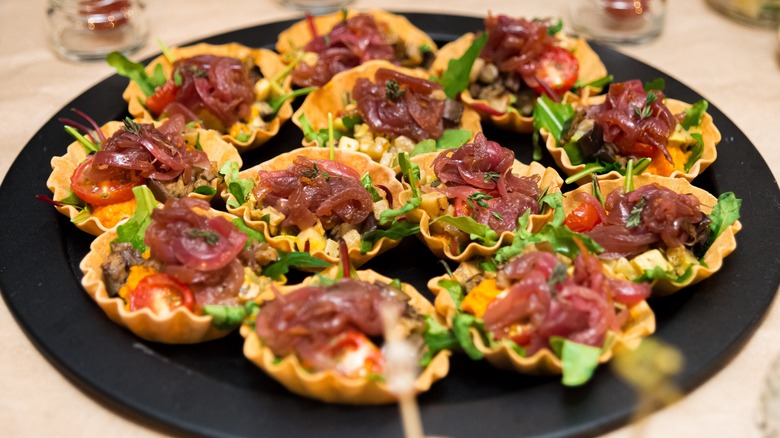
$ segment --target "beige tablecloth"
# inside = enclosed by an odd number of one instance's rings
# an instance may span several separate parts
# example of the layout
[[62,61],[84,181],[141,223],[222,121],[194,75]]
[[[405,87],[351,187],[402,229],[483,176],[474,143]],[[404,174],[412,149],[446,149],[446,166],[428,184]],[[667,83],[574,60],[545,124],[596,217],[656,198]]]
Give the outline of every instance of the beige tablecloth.
[[[722,110],[750,138],[776,175],[780,175],[780,71],[776,54],[777,41],[774,31],[744,27],[729,21],[707,7],[704,0],[669,1],[665,31],[659,39],[641,46],[621,47],[621,51],[665,71],[693,88]],[[81,64],[58,60],[46,47],[44,0],[5,0],[0,3],[0,103],[0,178],[4,175],[27,141],[55,112],[73,98],[113,73],[105,63]],[[128,418],[98,403],[61,375],[33,346],[16,324],[5,305],[0,305],[0,422],[0,436],[72,435],[77,436],[134,436],[161,433],[139,418]],[[780,311],[775,305],[743,350],[721,371],[681,401],[652,415],[643,427],[631,426],[614,432],[614,437],[638,433],[654,436],[756,436],[759,432],[755,422],[763,379],[772,358],[780,353]],[[267,0],[146,0],[152,34],[172,45],[252,25],[296,17],[296,13]],[[384,7],[399,10],[483,16],[488,10],[520,16],[563,16],[567,0],[503,1],[429,0],[425,2],[406,0],[358,0],[357,7]],[[144,58],[158,51],[152,42],[133,59]],[[779,222],[777,217],[766,219]]]

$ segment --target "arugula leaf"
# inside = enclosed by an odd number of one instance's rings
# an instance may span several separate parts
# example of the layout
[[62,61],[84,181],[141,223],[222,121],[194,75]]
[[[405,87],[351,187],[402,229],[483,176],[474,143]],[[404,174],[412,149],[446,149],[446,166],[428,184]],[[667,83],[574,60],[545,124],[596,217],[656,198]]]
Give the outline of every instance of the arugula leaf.
[[696,162],[700,160],[703,154],[704,146],[702,135],[698,133],[691,133],[690,135],[696,140],[696,144],[690,149],[690,155],[684,167],[685,172],[688,172],[693,166]]
[[362,123],[362,117],[357,113],[352,115],[343,117],[341,118],[343,126],[353,133],[355,126]]
[[245,247],[249,246],[253,241],[260,242],[264,242],[265,240],[264,235],[258,231],[251,228],[246,224],[242,218],[237,217],[231,221],[240,231],[246,234],[248,238],[245,244]]
[[251,315],[253,308],[251,305],[258,306],[253,302],[249,302],[244,306],[205,305],[202,309],[204,314],[212,317],[212,325],[223,330],[229,330],[242,324],[244,320],[247,316]]
[[455,280],[450,280],[445,279],[437,281],[438,286],[445,288],[448,292],[456,307],[458,311],[461,311],[462,302],[465,297],[465,292],[462,287],[461,283]]
[[69,195],[66,197],[58,201],[58,202],[79,207],[83,207],[87,204],[74,193],[76,192],[71,191]]
[[427,348],[420,360],[420,367],[426,367],[439,351],[447,349],[452,350],[458,346],[458,342],[453,333],[445,327],[438,323],[435,319],[428,315],[424,315],[425,325],[424,340]]
[[136,200],[136,207],[134,213],[125,223],[121,224],[117,227],[117,237],[113,242],[130,242],[134,248],[140,252],[144,252],[147,248],[144,242],[145,231],[151,222],[151,213],[157,207],[157,202],[149,188],[145,185],[137,186],[132,189]]
[[459,313],[454,317],[452,322],[453,326],[452,330],[455,338],[462,349],[471,359],[476,360],[482,359],[484,355],[475,345],[471,336],[470,330],[472,327],[476,329],[484,342],[487,346],[491,347],[495,345],[492,334],[488,332],[482,319],[466,313]]
[[420,174],[419,167],[416,163],[412,163],[406,153],[402,152],[398,154],[399,167],[402,173],[406,178],[411,187],[413,198],[417,198],[420,197],[420,190],[418,184],[419,176]]
[[518,221],[520,224],[516,231],[511,245],[500,248],[496,253],[494,259],[500,264],[523,252],[526,245],[545,242],[549,243],[556,252],[571,258],[575,257],[580,251],[577,240],[591,253],[598,253],[603,251],[603,248],[586,235],[572,231],[564,225],[551,222],[547,224],[537,233],[531,233],[526,230],[529,216],[527,211]]
[[383,199],[379,194],[377,190],[373,186],[373,182],[371,177],[369,173],[366,173],[361,179],[361,183],[366,190],[371,194],[373,202],[377,202]]
[[452,225],[463,232],[469,234],[471,241],[479,241],[486,246],[491,246],[497,243],[499,237],[497,233],[488,226],[477,222],[471,216],[457,216],[443,215],[431,221],[431,224],[438,221],[444,222]]
[[544,127],[559,143],[564,132],[565,132],[575,113],[571,104],[557,103],[545,95],[543,95],[538,98],[533,112],[534,128],[537,131]]
[[361,253],[365,254],[371,250],[377,241],[384,237],[394,240],[399,240],[405,237],[419,233],[419,224],[406,221],[394,221],[390,227],[386,229],[378,229],[366,232],[361,237]]
[[740,218],[741,199],[737,198],[733,192],[726,192],[719,196],[718,200],[712,211],[708,216],[712,222],[710,225],[710,235],[705,246],[702,251],[702,256],[721,234],[729,227]]
[[561,358],[563,371],[562,383],[567,386],[579,386],[585,383],[592,377],[593,373],[598,365],[602,349],[600,348],[577,343],[564,338],[555,336],[550,338],[550,345],[554,352]]
[[143,65],[139,63],[132,62],[121,53],[116,51],[110,53],[106,58],[107,63],[116,69],[118,75],[127,77],[137,83],[146,96],[152,96],[155,92],[156,88],[166,83],[167,79],[164,74],[161,63],[157,65],[152,76],[149,76],[146,72]]
[[553,36],[557,34],[562,31],[563,27],[563,23],[562,19],[559,18],[556,23],[548,27],[547,32],[547,34]]
[[695,103],[689,108],[685,110],[685,117],[681,123],[680,123],[683,128],[687,130],[695,126],[700,126],[702,118],[708,107],[708,102],[703,99]]
[[83,146],[87,154],[99,151],[100,149],[100,145],[95,143],[90,140],[85,136],[78,132],[78,130],[70,126],[65,126],[64,129],[69,134],[78,142]]
[[657,78],[644,84],[644,91],[647,92],[654,90],[663,91],[665,88],[665,79],[661,78]]
[[599,89],[603,89],[603,88],[614,80],[614,76],[610,74],[606,76],[587,82],[582,82],[582,80],[578,78],[578,79],[575,83],[574,88],[578,88],[581,89],[587,87],[591,87]]
[[414,197],[409,200],[405,205],[400,208],[396,209],[389,209],[385,210],[380,213],[380,217],[379,224],[384,226],[390,223],[396,218],[411,211],[420,206],[421,202],[421,197]]
[[228,192],[236,198],[228,200],[227,205],[233,208],[237,208],[245,203],[255,184],[253,178],[239,178],[239,166],[237,162],[232,161],[228,161],[219,169],[219,174],[223,176],[224,180],[228,187]]
[[292,252],[288,253],[280,252],[280,256],[277,261],[263,268],[262,275],[276,280],[289,272],[289,267],[302,268],[325,268],[330,266],[329,263],[314,257],[307,252]]
[[539,201],[540,211],[544,212],[544,205],[548,206],[554,210],[554,215],[552,223],[556,225],[562,225],[565,219],[565,215],[562,203],[563,198],[562,193],[558,192],[546,194]]
[[194,191],[195,193],[204,195],[208,196],[216,194],[216,189],[210,186],[206,185],[202,185],[197,187]]
[[287,101],[295,98],[299,96],[306,95],[318,89],[320,87],[308,87],[295,90],[289,93],[283,95],[277,96],[267,101],[267,102],[271,108],[272,112],[271,114],[275,115],[281,108],[283,104]]
[[305,114],[301,114],[298,120],[301,125],[301,128],[305,137],[307,140],[315,142],[318,146],[323,147],[327,145],[328,139],[328,135],[326,130],[315,131],[310,122]]
[[683,274],[678,276],[674,273],[668,272],[659,266],[655,266],[653,269],[645,270],[641,276],[632,280],[635,283],[642,283],[646,282],[649,283],[657,279],[663,279],[679,283],[687,281],[693,274],[693,267],[695,264],[689,266]]
[[437,150],[437,144],[435,140],[431,139],[427,139],[420,142],[416,144],[411,153],[410,156],[414,156],[425,153],[436,152]]
[[562,147],[569,158],[571,164],[575,166],[581,164],[586,160],[579,146],[576,142],[568,142]]
[[456,99],[458,95],[468,87],[470,74],[473,64],[481,52],[487,40],[487,33],[483,33],[475,38],[472,44],[460,58],[450,60],[446,69],[438,81],[443,86],[445,94],[451,99]]
[[472,137],[472,131],[465,129],[449,129],[444,131],[441,137],[436,142],[437,149],[451,149],[460,147],[466,143]]

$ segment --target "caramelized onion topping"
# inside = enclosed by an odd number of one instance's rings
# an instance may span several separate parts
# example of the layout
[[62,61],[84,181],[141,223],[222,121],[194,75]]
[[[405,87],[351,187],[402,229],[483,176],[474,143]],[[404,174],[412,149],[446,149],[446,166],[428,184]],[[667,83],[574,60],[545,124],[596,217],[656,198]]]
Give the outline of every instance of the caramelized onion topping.
[[352,95],[357,104],[358,111],[363,121],[368,124],[373,132],[384,134],[392,138],[406,136],[417,142],[427,139],[438,139],[442,135],[444,127],[443,116],[445,103],[444,95],[437,97],[432,92],[442,90],[441,84],[413,77],[388,69],[383,68],[376,71],[374,81],[360,77],[353,86]]
[[561,263],[553,254],[545,252],[532,252],[514,258],[501,268],[498,275],[510,283],[507,292],[489,304],[483,317],[486,327],[499,339],[507,338],[526,348],[526,353],[530,356],[540,349],[549,348],[549,337],[559,336],[581,344],[602,347],[608,329],[618,333],[627,315],[616,310],[614,303],[633,305],[645,300],[651,292],[649,284],[640,284],[614,279],[605,275],[601,264],[595,257],[582,253],[575,258],[573,275],[561,275]]
[[537,199],[540,195],[539,186],[540,176],[518,177],[511,173],[515,154],[509,149],[501,147],[497,142],[488,141],[481,131],[472,143],[468,143],[453,151],[449,150],[441,152],[433,162],[433,171],[442,183],[435,189],[455,201],[455,215],[472,215],[477,222],[487,225],[497,232],[514,231],[518,218],[528,211],[536,215],[540,211]]
[[203,120],[208,124],[202,113],[206,112],[221,122],[223,131],[240,120],[247,120],[251,113],[251,107],[254,101],[254,83],[251,79],[248,69],[240,59],[214,55],[199,55],[176,61],[174,65],[174,75],[179,75],[181,79],[174,101],[165,108],[163,112],[168,115],[180,114],[184,116],[187,122],[198,120]]
[[134,122],[126,122],[126,129],[119,130],[104,142],[100,150],[95,153],[92,166],[101,171],[113,172],[120,176],[129,171],[137,171],[141,177],[164,181],[168,181],[183,175],[188,178],[192,167],[208,168],[211,164],[205,152],[192,148],[188,148],[181,136],[185,121],[181,116],[172,117],[158,128],[151,124],[138,124]]
[[336,74],[357,66],[369,60],[380,59],[397,63],[393,46],[387,42],[387,30],[370,15],[364,14],[359,14],[337,24],[327,35],[316,37],[305,46],[305,51],[319,54],[316,64],[312,65],[302,62],[298,64],[292,74],[293,83],[299,87],[321,86],[328,82]]
[[348,330],[355,330],[369,337],[378,337],[384,334],[380,308],[384,305],[398,306],[406,317],[415,318],[414,309],[407,304],[408,297],[401,292],[382,284],[375,284],[345,277],[329,287],[315,286],[304,287],[287,294],[277,294],[276,298],[263,306],[257,315],[255,327],[258,335],[279,358],[296,353],[305,366],[318,370],[334,369],[337,358],[326,355],[330,341]]
[[635,256],[653,248],[674,248],[684,246],[690,247],[703,240],[707,241],[709,218],[700,210],[700,203],[696,197],[691,194],[678,194],[672,190],[654,183],[625,194],[622,189],[615,190],[608,195],[605,201],[606,211],[598,202],[592,203],[605,219],[591,230],[587,234],[606,250],[599,256],[605,258],[614,258]]
[[361,224],[373,211],[373,198],[360,182],[359,174],[355,170],[344,164],[329,160],[312,160],[299,155],[288,169],[276,171],[258,171],[256,187],[252,190],[259,207],[271,206],[285,215],[282,226],[296,226],[300,231],[312,227],[319,218],[325,228],[329,229],[342,223],[353,224]]
[[196,213],[194,209],[209,210],[209,204],[205,201],[193,198],[170,199],[163,208],[155,209],[152,214],[152,220],[146,231],[144,242],[149,248],[152,257],[162,263],[163,272],[190,286],[199,304],[215,304],[232,305],[237,304],[235,298],[243,282],[244,274],[243,266],[237,257],[243,250],[248,236],[241,232],[225,218],[220,216],[210,218]]

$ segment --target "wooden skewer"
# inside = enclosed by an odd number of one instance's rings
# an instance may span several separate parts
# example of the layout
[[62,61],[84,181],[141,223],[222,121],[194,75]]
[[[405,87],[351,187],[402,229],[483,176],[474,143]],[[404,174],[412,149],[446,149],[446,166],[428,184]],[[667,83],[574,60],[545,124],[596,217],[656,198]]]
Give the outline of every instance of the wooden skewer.
[[400,310],[397,306],[387,305],[382,305],[380,309],[385,331],[385,338],[386,378],[391,391],[395,393],[398,397],[404,432],[406,438],[423,438],[424,434],[420,414],[415,395],[414,385],[417,375],[417,368],[415,349],[409,342],[405,340],[398,324]]

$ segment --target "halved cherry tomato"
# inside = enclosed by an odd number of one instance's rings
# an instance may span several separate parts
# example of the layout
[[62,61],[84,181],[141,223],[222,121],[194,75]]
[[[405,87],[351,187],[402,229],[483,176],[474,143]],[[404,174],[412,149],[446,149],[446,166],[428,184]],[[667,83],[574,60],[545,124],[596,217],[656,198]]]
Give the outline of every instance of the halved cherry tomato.
[[354,330],[348,330],[332,339],[328,348],[327,354],[336,360],[336,371],[346,376],[357,377],[363,377],[373,374],[381,374],[383,369],[384,358],[381,352],[364,334]]
[[93,156],[89,156],[86,160],[77,167],[71,178],[71,188],[78,197],[90,205],[97,206],[108,205],[133,199],[133,187],[140,185],[144,182],[144,178],[140,177],[137,172],[127,171],[103,171],[92,167]]
[[133,311],[147,308],[151,309],[153,313],[160,315],[166,314],[178,307],[185,307],[191,310],[194,308],[194,297],[188,286],[168,275],[160,273],[156,273],[143,278],[129,295],[129,309]]
[[173,80],[168,80],[166,83],[156,89],[154,94],[146,99],[146,105],[150,112],[156,116],[159,116],[170,103],[173,102],[179,89]]
[[538,61],[539,65],[537,69],[534,73],[535,77],[531,77],[524,75],[525,82],[535,90],[538,94],[545,94],[545,88],[537,82],[542,81],[553,91],[559,96],[572,88],[577,80],[579,71],[579,63],[572,53],[565,49],[560,47],[553,47],[541,55]]
[[595,207],[588,203],[582,203],[573,210],[565,219],[564,224],[573,231],[578,232],[587,232],[594,228],[597,224],[601,222],[601,219]]

